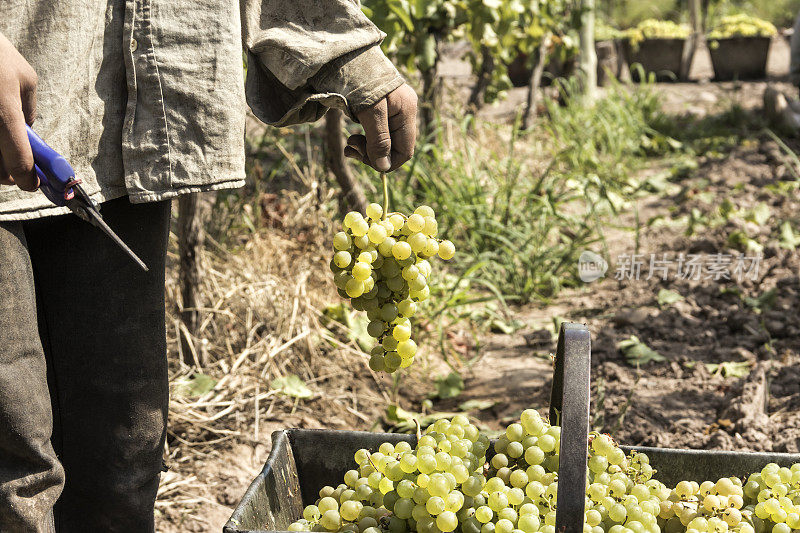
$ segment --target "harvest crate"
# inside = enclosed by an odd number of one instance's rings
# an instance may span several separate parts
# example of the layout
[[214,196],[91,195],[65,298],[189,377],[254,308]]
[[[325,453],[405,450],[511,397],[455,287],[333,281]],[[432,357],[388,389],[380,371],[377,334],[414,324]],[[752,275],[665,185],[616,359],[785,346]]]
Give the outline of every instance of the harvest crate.
[[682,69],[684,47],[686,46],[686,39],[652,38],[647,38],[633,46],[629,39],[622,40],[623,48],[628,63],[631,68],[631,76],[634,81],[640,81],[640,70],[634,65],[640,65],[645,74],[654,73],[657,81],[666,82],[677,81]]
[[771,37],[733,37],[716,39],[709,41],[709,48],[716,81],[745,80],[762,79],[766,77],[766,71],[771,41]]
[[[353,468],[353,456],[360,447],[376,451],[381,443],[406,441],[414,445],[416,437],[411,435],[324,430],[287,429],[273,433],[272,451],[262,471],[251,484],[239,505],[224,528],[224,533],[268,533],[283,531],[293,522],[301,517],[304,506],[315,502],[321,487],[340,483],[346,471]],[[563,324],[559,336],[551,395],[550,420],[561,420],[562,432],[561,439],[558,502],[556,530],[571,533],[582,533],[585,498],[585,480],[587,468],[587,442],[589,423],[590,337],[587,327],[577,324]],[[674,449],[622,446],[625,451],[636,450],[647,454],[659,480],[672,486],[681,480],[713,480],[729,476],[742,476],[759,470],[768,463],[774,462],[787,467],[800,461],[800,454],[758,453]]]

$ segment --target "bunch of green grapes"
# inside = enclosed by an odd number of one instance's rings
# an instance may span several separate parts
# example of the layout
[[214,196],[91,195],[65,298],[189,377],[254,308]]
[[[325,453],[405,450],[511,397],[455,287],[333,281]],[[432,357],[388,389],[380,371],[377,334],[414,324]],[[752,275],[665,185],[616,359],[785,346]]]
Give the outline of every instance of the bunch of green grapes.
[[486,500],[481,497],[485,479],[482,472],[490,442],[464,415],[457,415],[451,420],[440,419],[427,429],[414,448],[406,442],[381,444],[377,452],[359,449],[354,456],[357,467],[344,475],[344,483],[336,488],[324,487],[320,492],[320,500],[304,509],[303,518],[290,526],[289,531],[351,531],[355,533],[405,532],[436,533],[456,530],[460,524],[463,532],[480,533],[480,524],[471,516],[476,505],[484,505]]
[[777,31],[776,27],[768,21],[742,13],[723,17],[712,28],[706,37],[710,40],[735,37],[769,37],[775,35]]
[[[343,485],[323,487],[315,504],[305,508],[302,519],[292,524],[288,530],[363,533],[448,533],[556,533],[560,428],[546,423],[536,410],[524,410],[519,421],[509,425],[494,445],[494,455],[485,461],[491,442],[462,414],[450,420],[438,420],[421,435],[415,448],[406,442],[381,444],[377,452],[360,449],[355,454],[356,468],[345,473]],[[792,533],[800,529],[800,464],[785,469],[773,463],[749,477],[746,483],[735,477],[706,482],[682,481],[672,490],[658,480],[646,454],[633,452],[626,454],[609,436],[592,433],[589,444],[584,533]]]
[[781,467],[771,462],[763,468],[761,472],[750,475],[743,489],[746,507],[744,508],[753,514],[751,519],[756,533],[770,532],[779,533],[788,533],[795,530],[800,530],[800,464],[793,464],[791,468]]
[[625,35],[633,46],[637,46],[642,41],[646,39],[687,39],[691,33],[690,27],[685,24],[677,24],[671,21],[655,19],[647,19],[638,24],[637,26],[626,31]]
[[626,455],[609,436],[593,434],[589,448],[587,502],[585,513],[585,531],[595,533],[607,532],[612,533],[660,533],[659,515],[663,501],[669,496],[670,492],[666,486],[653,478],[655,471],[650,465],[646,454],[633,452]]
[[722,533],[728,531],[740,533],[754,533],[752,509],[744,508],[744,502],[742,482],[737,478],[722,478],[715,482],[707,481],[700,483],[693,481],[680,481],[670,494],[668,499],[663,502],[660,517],[666,531],[676,531]]
[[556,504],[558,485],[558,460],[560,444],[560,426],[550,426],[535,410],[529,409],[521,414],[520,421],[509,425],[495,443],[493,455],[487,469],[487,481],[484,491],[487,501],[487,506],[476,509],[475,516],[482,524],[481,533],[533,533],[539,531],[546,533],[555,533]]
[[[403,533],[409,531],[424,533],[462,532],[467,533],[555,533],[558,481],[559,427],[550,425],[534,410],[525,410],[518,422],[509,425],[495,445],[495,454],[487,464],[485,457],[490,441],[461,414],[450,420],[439,420],[422,435],[414,449],[404,441],[395,445],[383,443],[375,454],[363,449],[354,454],[357,468],[347,472],[342,485],[322,488],[319,501],[304,510],[303,518],[289,526],[290,531],[331,531],[361,533]],[[656,516],[672,491],[651,478],[653,471],[644,454],[625,455],[607,436],[598,436],[592,441],[584,532],[645,533],[660,531]]]
[[372,349],[369,367],[376,371],[394,372],[411,365],[418,346],[412,338],[411,319],[417,311],[417,303],[429,299],[430,291],[428,283],[432,269],[429,260],[435,256],[448,261],[455,255],[455,247],[451,241],[437,239],[438,226],[432,207],[420,206],[409,217],[399,213],[385,213],[381,205],[373,203],[367,207],[366,218],[356,211],[348,212],[344,218],[344,230],[336,234],[333,239],[334,255],[330,265],[339,294],[344,298],[349,298],[354,309],[366,312],[369,319],[368,334],[380,342]]

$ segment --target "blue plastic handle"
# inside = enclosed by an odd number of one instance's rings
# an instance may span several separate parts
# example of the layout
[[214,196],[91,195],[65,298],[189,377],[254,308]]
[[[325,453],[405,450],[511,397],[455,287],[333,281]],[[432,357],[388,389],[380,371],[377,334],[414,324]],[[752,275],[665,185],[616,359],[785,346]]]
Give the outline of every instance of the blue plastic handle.
[[68,184],[74,180],[75,174],[73,169],[67,160],[43,141],[27,124],[26,129],[33,154],[36,172],[41,182],[41,190],[51,202],[59,206],[66,206],[66,200],[72,195],[65,193]]

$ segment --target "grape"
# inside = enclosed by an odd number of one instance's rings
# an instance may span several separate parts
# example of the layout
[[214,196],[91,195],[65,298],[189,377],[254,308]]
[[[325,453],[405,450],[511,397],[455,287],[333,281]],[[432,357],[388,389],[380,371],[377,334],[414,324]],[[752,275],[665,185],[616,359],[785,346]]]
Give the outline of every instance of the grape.
[[425,224],[425,220],[423,216],[417,213],[413,213],[406,221],[406,226],[408,230],[415,233],[420,232],[424,229]]
[[392,248],[392,254],[395,259],[400,260],[404,260],[409,258],[412,254],[412,250],[410,246],[407,242],[403,241],[397,241]]
[[346,251],[350,249],[352,242],[351,238],[346,232],[342,231],[334,235],[333,240],[333,245],[335,250],[340,251]]
[[378,245],[384,241],[388,237],[388,232],[386,228],[382,225],[378,224],[372,224],[368,231],[368,237],[371,243]]
[[402,358],[406,358],[415,355],[417,348],[416,343],[412,340],[409,339],[398,342],[397,347],[397,352]]
[[381,205],[376,203],[370,203],[366,209],[366,213],[367,217],[375,221],[379,220],[383,214],[383,209]]
[[414,233],[408,237],[407,241],[411,248],[414,253],[418,254],[424,251],[426,247],[428,242],[428,238],[422,232]]
[[350,228],[352,234],[356,237],[364,237],[369,230],[370,226],[368,222],[362,218],[360,218],[353,223]]
[[449,260],[453,258],[455,254],[455,247],[451,241],[447,240],[440,242],[439,244],[438,254],[441,259],[445,260]]
[[378,372],[385,371],[386,369],[385,360],[383,355],[376,354],[370,357],[368,365],[373,371]]
[[385,330],[386,326],[386,323],[378,320],[374,320],[369,323],[367,327],[367,331],[370,336],[377,338],[381,336]]
[[411,330],[410,326],[403,324],[398,324],[393,328],[392,333],[392,337],[398,341],[398,348],[402,341],[409,341],[411,334]]
[[424,224],[423,233],[429,236],[434,237],[438,234],[438,224],[433,215],[429,216],[424,216]]
[[334,254],[333,259],[334,264],[338,267],[343,269],[349,266],[352,259],[351,254],[347,251],[339,251]]
[[428,238],[426,245],[423,252],[425,256],[432,257],[438,254],[439,248],[439,244],[437,240],[433,238]]
[[358,518],[363,507],[363,504],[359,501],[352,500],[348,500],[343,502],[339,510],[340,515],[342,519],[349,521],[353,521]]
[[329,510],[322,514],[319,524],[330,531],[337,531],[341,524],[341,518],[338,511],[334,510]]
[[454,512],[448,511],[443,511],[436,519],[436,526],[443,532],[447,532],[454,531],[458,524],[458,520]]
[[365,287],[363,282],[355,279],[351,279],[346,283],[345,290],[348,296],[352,298],[356,298],[362,295]]

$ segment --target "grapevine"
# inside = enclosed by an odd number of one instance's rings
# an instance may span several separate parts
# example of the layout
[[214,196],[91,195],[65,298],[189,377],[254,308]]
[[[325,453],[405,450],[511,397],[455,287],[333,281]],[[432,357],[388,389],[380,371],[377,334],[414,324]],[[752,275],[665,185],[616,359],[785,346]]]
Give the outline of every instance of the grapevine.
[[383,173],[383,207],[375,202],[366,208],[366,219],[361,213],[353,211],[346,214],[343,223],[344,229],[333,237],[334,254],[330,265],[339,294],[344,298],[349,298],[354,309],[365,312],[370,321],[367,328],[368,334],[379,342],[372,350],[369,365],[372,370],[392,373],[412,365],[418,344],[412,339],[412,318],[417,312],[418,304],[430,296],[429,280],[432,272],[430,261],[435,255],[445,260],[453,259],[455,248],[451,241],[437,239],[438,226],[433,209],[427,206],[417,207],[411,216],[389,211],[387,181]]
[[[519,421],[509,425],[494,445],[494,455],[487,461],[491,441],[462,415],[436,421],[418,439],[415,447],[406,442],[381,444],[375,453],[362,448],[354,454],[354,468],[345,473],[342,485],[322,487],[317,501],[303,510],[303,518],[288,526],[290,531],[317,531],[367,533],[438,533],[456,531],[463,533],[555,533],[558,486],[560,427],[548,424],[534,409],[524,410]],[[788,533],[800,529],[800,464],[787,468],[769,463],[761,472],[752,474],[745,482],[734,477],[702,482],[682,481],[671,489],[659,481],[646,453],[625,452],[607,435],[592,433],[589,440],[584,533],[729,533]]]

